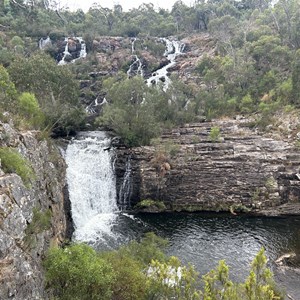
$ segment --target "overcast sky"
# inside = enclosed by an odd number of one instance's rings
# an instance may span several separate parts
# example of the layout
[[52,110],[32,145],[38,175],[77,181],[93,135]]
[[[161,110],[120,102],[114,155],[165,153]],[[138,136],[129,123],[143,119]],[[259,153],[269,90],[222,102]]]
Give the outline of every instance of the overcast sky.
[[[71,10],[75,10],[78,8],[80,8],[86,11],[91,7],[93,3],[95,3],[99,4],[103,7],[105,7],[112,8],[114,4],[120,4],[123,8],[123,10],[127,11],[132,8],[137,8],[143,3],[153,3],[156,9],[157,8],[159,7],[167,9],[171,9],[176,0],[159,0],[161,1],[155,0],[152,1],[148,0],[118,0],[114,1],[106,0],[77,0],[73,1],[69,0],[61,0],[61,3],[68,6]],[[184,0],[182,1],[188,5],[189,5],[195,1],[191,0]]]

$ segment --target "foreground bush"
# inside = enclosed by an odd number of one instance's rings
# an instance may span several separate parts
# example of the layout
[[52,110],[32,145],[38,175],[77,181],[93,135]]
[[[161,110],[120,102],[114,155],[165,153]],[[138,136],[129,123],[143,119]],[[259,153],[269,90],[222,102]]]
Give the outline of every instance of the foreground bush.
[[47,271],[46,276],[47,283],[53,290],[54,295],[61,299],[72,299],[85,300],[100,299],[107,300],[111,299],[112,292],[111,287],[115,281],[115,276],[112,267],[104,260],[99,258],[94,250],[89,246],[82,244],[78,244],[63,249],[55,248],[51,249],[45,262],[45,267]]
[[[145,300],[151,299],[156,300],[170,299],[185,300],[242,300],[246,299],[253,300],[279,300],[284,298],[276,290],[271,272],[266,266],[266,259],[263,248],[259,252],[252,263],[249,276],[244,283],[233,283],[229,277],[229,269],[225,262],[221,261],[216,269],[211,271],[200,279],[193,266],[183,266],[177,257],[167,259],[162,250],[166,246],[166,242],[153,234],[149,234],[139,243],[134,241],[116,250],[97,254],[91,247],[83,244],[72,245],[64,248],[54,248],[50,250],[45,262],[47,286],[57,299],[80,299]],[[204,289],[199,289],[200,285]]]

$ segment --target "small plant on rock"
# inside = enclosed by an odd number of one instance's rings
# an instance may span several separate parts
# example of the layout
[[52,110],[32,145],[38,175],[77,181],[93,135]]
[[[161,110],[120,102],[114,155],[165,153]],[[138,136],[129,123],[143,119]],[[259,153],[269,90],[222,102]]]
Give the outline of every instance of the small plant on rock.
[[212,127],[209,134],[209,139],[213,142],[219,142],[220,140],[221,135],[220,134],[220,128],[218,127]]
[[29,162],[21,156],[21,154],[15,149],[8,147],[4,147],[0,148],[0,153],[1,165],[4,172],[9,173],[15,173],[19,175],[24,183],[27,187],[30,185],[30,181],[34,178],[34,173],[31,167]]

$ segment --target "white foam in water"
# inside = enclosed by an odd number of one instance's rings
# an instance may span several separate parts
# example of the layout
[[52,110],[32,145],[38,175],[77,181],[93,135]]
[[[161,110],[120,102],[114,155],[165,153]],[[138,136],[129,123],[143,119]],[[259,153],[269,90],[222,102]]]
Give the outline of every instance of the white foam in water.
[[116,181],[113,166],[114,153],[110,146],[110,139],[106,136],[104,132],[92,132],[81,134],[78,139],[72,141],[68,146],[66,151],[67,175],[68,186],[72,209],[72,213],[75,229],[73,239],[79,241],[89,242],[93,243],[105,236],[113,236],[112,226],[117,217],[116,211],[118,212],[115,187]]
[[166,91],[171,81],[169,77],[168,76],[168,69],[176,65],[176,60],[177,56],[181,55],[183,52],[185,46],[186,45],[178,41],[171,41],[165,38],[160,39],[166,44],[166,50],[164,54],[167,58],[169,62],[168,64],[154,72],[151,77],[147,79],[147,85],[150,86],[154,84],[159,84],[163,79],[163,90]]

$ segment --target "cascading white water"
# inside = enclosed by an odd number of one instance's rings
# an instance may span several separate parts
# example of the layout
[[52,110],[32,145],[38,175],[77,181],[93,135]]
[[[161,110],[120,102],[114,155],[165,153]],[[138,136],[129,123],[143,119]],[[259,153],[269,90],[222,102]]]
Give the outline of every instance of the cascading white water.
[[132,55],[135,51],[135,44],[136,38],[133,38],[132,40],[131,49]]
[[131,48],[132,56],[134,57],[134,61],[133,62],[130,66],[127,72],[128,77],[135,76],[135,75],[139,75],[143,78],[144,76],[143,65],[141,61],[137,55],[134,55],[135,49],[135,44],[136,38],[135,38],[131,41],[132,43]]
[[86,49],[86,45],[84,41],[81,37],[76,38],[78,39],[81,45],[81,48],[79,58],[85,58],[87,55]]
[[160,39],[166,44],[166,50],[164,55],[166,56],[169,62],[169,63],[160,69],[153,73],[151,77],[147,79],[147,85],[150,86],[154,84],[158,84],[163,81],[163,88],[166,92],[171,81],[169,77],[168,76],[168,69],[169,69],[175,65],[176,65],[176,58],[177,56],[182,54],[184,50],[185,44],[182,43],[178,41],[171,41],[165,38]]
[[113,235],[111,228],[117,216],[116,212],[118,212],[116,192],[116,182],[113,165],[114,154],[110,146],[111,141],[104,132],[86,132],[81,134],[69,144],[66,151],[67,175],[67,179],[72,210],[72,214],[75,230],[73,239],[93,243],[105,236]]
[[65,59],[66,59],[67,56],[71,56],[70,52],[68,50],[68,38],[65,38],[66,45],[65,46],[65,50],[64,50],[62,59],[58,62],[58,65],[63,65],[67,63]]
[[[74,39],[78,41],[80,43],[81,47],[81,49],[79,53],[79,57],[74,59],[71,59],[72,64],[73,63],[77,60],[81,58],[85,58],[87,54],[86,49],[86,45],[84,41],[81,37],[75,37]],[[69,38],[65,38],[66,45],[64,50],[62,59],[58,62],[58,65],[64,65],[68,63],[66,59],[69,57],[73,58],[72,57],[71,53],[69,51]]]

